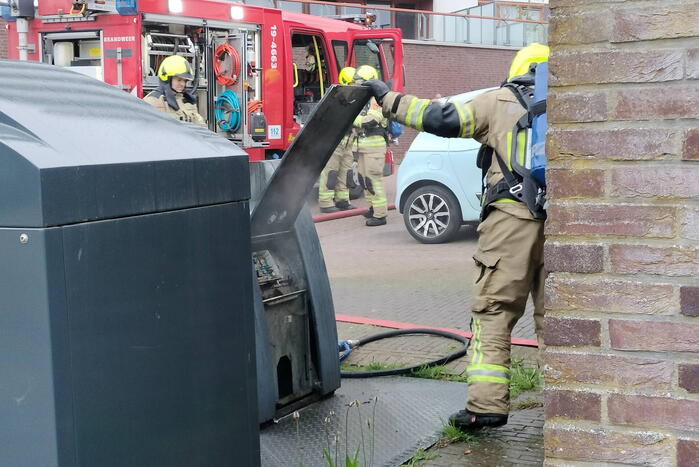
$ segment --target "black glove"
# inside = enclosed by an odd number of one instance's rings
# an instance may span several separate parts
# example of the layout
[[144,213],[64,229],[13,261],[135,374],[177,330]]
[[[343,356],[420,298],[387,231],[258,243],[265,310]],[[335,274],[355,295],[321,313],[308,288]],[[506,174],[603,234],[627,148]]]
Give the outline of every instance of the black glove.
[[390,90],[386,83],[382,81],[374,79],[370,79],[372,80],[365,81],[360,84],[370,88],[372,96],[373,96],[381,106],[383,98]]

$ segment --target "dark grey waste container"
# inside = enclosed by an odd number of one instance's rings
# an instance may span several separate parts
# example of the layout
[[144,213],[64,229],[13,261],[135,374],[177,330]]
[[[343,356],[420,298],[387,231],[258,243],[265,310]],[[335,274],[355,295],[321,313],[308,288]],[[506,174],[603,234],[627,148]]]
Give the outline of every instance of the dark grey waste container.
[[0,465],[16,467],[85,466],[259,466],[254,329],[250,281],[249,174],[246,153],[210,132],[174,120],[129,95],[90,78],[47,65],[0,61],[0,390]]
[[335,317],[330,286],[320,243],[308,209],[304,209],[306,198],[333,151],[369,98],[368,88],[353,86],[333,87],[328,90],[278,165],[272,161],[250,163],[254,207],[251,224],[253,264],[256,278],[254,289],[257,339],[258,389],[261,423],[288,414],[334,392],[340,385],[340,375]]

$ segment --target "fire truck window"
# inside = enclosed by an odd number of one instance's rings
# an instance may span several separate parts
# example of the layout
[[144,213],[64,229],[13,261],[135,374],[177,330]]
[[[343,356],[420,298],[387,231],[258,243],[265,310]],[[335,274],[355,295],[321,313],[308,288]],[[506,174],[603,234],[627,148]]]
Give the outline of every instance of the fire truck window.
[[380,54],[377,51],[377,40],[370,41],[366,39],[360,39],[353,42],[353,62],[355,67],[357,68],[363,65],[369,65],[375,68],[377,71],[381,80],[385,80],[391,77],[383,71]]
[[380,46],[382,53],[386,63],[386,78],[388,79],[393,76],[396,72],[395,68],[395,53],[394,44],[392,39],[382,39]]
[[332,43],[336,61],[338,75],[340,70],[346,66],[347,57],[348,51],[348,46],[347,42],[334,40]]
[[327,60],[328,55],[321,36],[308,34],[293,34],[291,39],[292,45],[292,57],[293,63],[298,71],[298,82],[294,89],[294,113],[297,121],[304,123],[313,107],[322,97],[331,84],[332,80],[329,71]]

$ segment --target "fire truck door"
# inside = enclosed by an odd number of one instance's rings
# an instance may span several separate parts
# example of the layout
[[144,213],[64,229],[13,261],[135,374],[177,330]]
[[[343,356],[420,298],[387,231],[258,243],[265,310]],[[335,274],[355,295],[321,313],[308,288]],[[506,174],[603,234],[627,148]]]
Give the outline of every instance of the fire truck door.
[[356,31],[351,33],[352,39],[351,49],[349,55],[349,64],[355,67],[369,65],[377,69],[380,80],[392,82],[392,89],[402,91],[404,82],[402,67],[403,67],[403,56],[400,30],[391,30],[381,29],[377,30]]

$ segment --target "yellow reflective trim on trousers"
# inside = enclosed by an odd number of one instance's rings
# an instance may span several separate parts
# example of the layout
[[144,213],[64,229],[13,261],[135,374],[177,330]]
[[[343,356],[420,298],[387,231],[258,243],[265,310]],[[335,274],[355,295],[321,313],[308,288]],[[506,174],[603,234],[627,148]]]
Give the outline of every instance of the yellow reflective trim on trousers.
[[411,123],[412,113],[419,99],[413,97],[406,113],[406,117],[405,122],[406,125],[411,126]]
[[467,371],[476,370],[483,370],[500,371],[508,373],[512,373],[510,369],[504,366],[492,364],[477,364],[473,365],[469,365],[467,368]]
[[467,378],[467,383],[476,382],[484,382],[497,383],[502,384],[509,385],[509,380],[505,378],[490,376],[479,375],[475,375]]
[[423,131],[423,118],[424,112],[429,102],[428,100],[422,100],[420,106],[417,111],[417,119],[416,124],[415,126],[418,131]]
[[478,359],[480,347],[479,343],[480,341],[480,322],[478,319],[474,319],[473,323],[474,323],[473,329],[472,342],[474,345],[473,350],[473,354],[471,360],[471,364],[476,364]]

